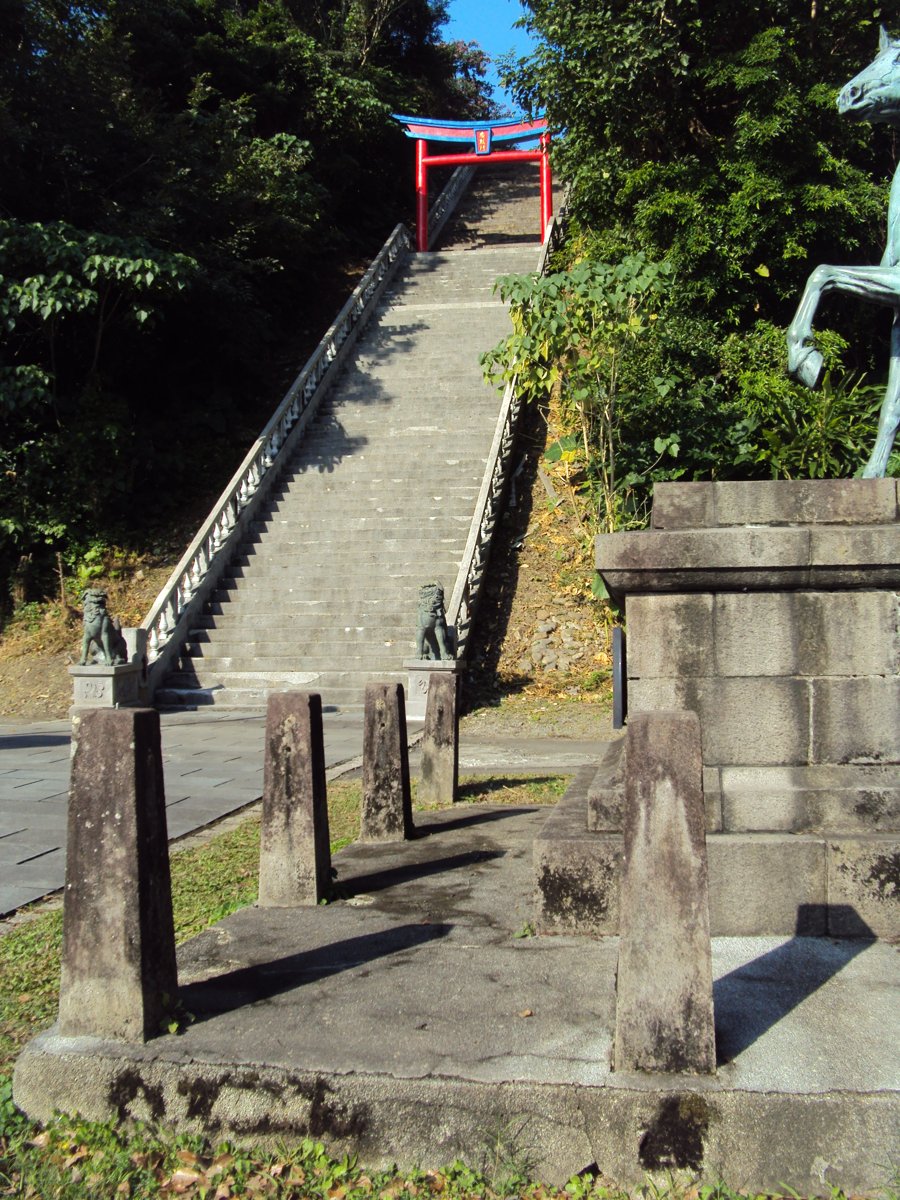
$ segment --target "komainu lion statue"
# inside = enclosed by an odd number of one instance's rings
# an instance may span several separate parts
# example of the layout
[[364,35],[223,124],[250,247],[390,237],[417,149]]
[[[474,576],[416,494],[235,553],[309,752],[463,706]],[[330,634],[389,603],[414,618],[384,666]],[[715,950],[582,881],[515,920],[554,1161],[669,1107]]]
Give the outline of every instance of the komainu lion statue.
[[96,657],[94,661],[110,666],[125,663],[127,659],[127,650],[120,626],[107,612],[107,594],[105,590],[97,588],[88,588],[82,594],[84,628],[81,655],[79,665],[90,665],[92,645],[96,647]]
[[454,656],[449,647],[449,639],[444,606],[444,588],[438,583],[430,583],[422,586],[419,593],[418,627],[417,634],[417,657],[421,659],[451,660]]

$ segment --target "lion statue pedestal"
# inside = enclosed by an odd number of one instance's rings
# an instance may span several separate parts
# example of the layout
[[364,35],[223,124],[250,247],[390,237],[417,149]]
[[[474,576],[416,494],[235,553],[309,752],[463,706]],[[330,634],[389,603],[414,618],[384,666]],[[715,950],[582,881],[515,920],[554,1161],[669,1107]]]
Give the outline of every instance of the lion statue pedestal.
[[97,662],[84,665],[78,664],[68,668],[74,687],[73,704],[69,714],[85,708],[138,706],[146,703],[144,688],[146,681],[146,630],[123,628],[121,634],[126,647],[127,661],[108,665]]
[[456,659],[444,660],[416,659],[407,661],[403,664],[408,673],[408,684],[406,700],[406,715],[408,720],[424,721],[427,701],[430,674],[443,673],[457,674],[464,664]]

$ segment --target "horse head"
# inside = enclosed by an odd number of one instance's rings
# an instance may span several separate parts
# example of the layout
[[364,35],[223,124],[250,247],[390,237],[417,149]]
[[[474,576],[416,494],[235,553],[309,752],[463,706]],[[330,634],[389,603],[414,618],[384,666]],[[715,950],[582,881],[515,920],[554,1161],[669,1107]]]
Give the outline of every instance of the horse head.
[[872,62],[850,81],[841,91],[837,100],[837,106],[840,113],[854,119],[885,123],[900,123],[900,40],[891,39],[885,28],[881,27],[878,53]]

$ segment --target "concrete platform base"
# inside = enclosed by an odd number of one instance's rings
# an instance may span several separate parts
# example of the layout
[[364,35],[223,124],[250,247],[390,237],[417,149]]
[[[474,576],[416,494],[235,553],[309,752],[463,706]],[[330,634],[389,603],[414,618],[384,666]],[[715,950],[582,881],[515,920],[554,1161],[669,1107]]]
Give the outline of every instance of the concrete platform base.
[[714,1078],[622,1075],[610,1071],[617,938],[529,937],[532,908],[531,848],[547,810],[460,807],[418,818],[418,836],[408,844],[352,846],[335,857],[339,899],[325,907],[290,911],[246,909],[180,948],[179,971],[184,1006],[195,1017],[182,1034],[135,1045],[45,1034],[28,1045],[15,1067],[14,1099],[30,1116],[44,1120],[56,1109],[97,1117],[132,1115],[218,1136],[258,1139],[313,1135],[335,1152],[354,1151],[365,1164],[436,1165],[460,1158],[479,1166],[501,1142],[507,1159],[554,1183],[593,1165],[618,1183],[635,1184],[647,1171],[679,1169],[746,1189],[792,1187],[803,1193],[875,1189],[887,1183],[900,1140],[900,1074],[896,1044],[897,950],[886,943],[808,938],[714,938],[713,963],[718,1072]]

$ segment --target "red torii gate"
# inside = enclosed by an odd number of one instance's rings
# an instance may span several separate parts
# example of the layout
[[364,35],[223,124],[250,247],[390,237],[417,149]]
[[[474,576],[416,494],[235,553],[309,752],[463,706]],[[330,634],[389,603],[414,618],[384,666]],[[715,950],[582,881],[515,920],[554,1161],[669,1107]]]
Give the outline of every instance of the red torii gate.
[[[460,122],[392,114],[403,126],[407,136],[416,139],[417,251],[425,251],[428,247],[428,196],[427,173],[430,167],[445,166],[478,165],[494,162],[536,162],[540,164],[540,198],[541,214],[540,233],[542,240],[553,215],[552,180],[549,158],[550,137],[546,118],[528,120],[524,118],[477,122]],[[429,156],[427,149],[428,141],[437,141],[468,144],[474,148],[470,151]],[[494,150],[494,144],[529,142],[539,140],[539,148],[531,150],[506,149]]]

